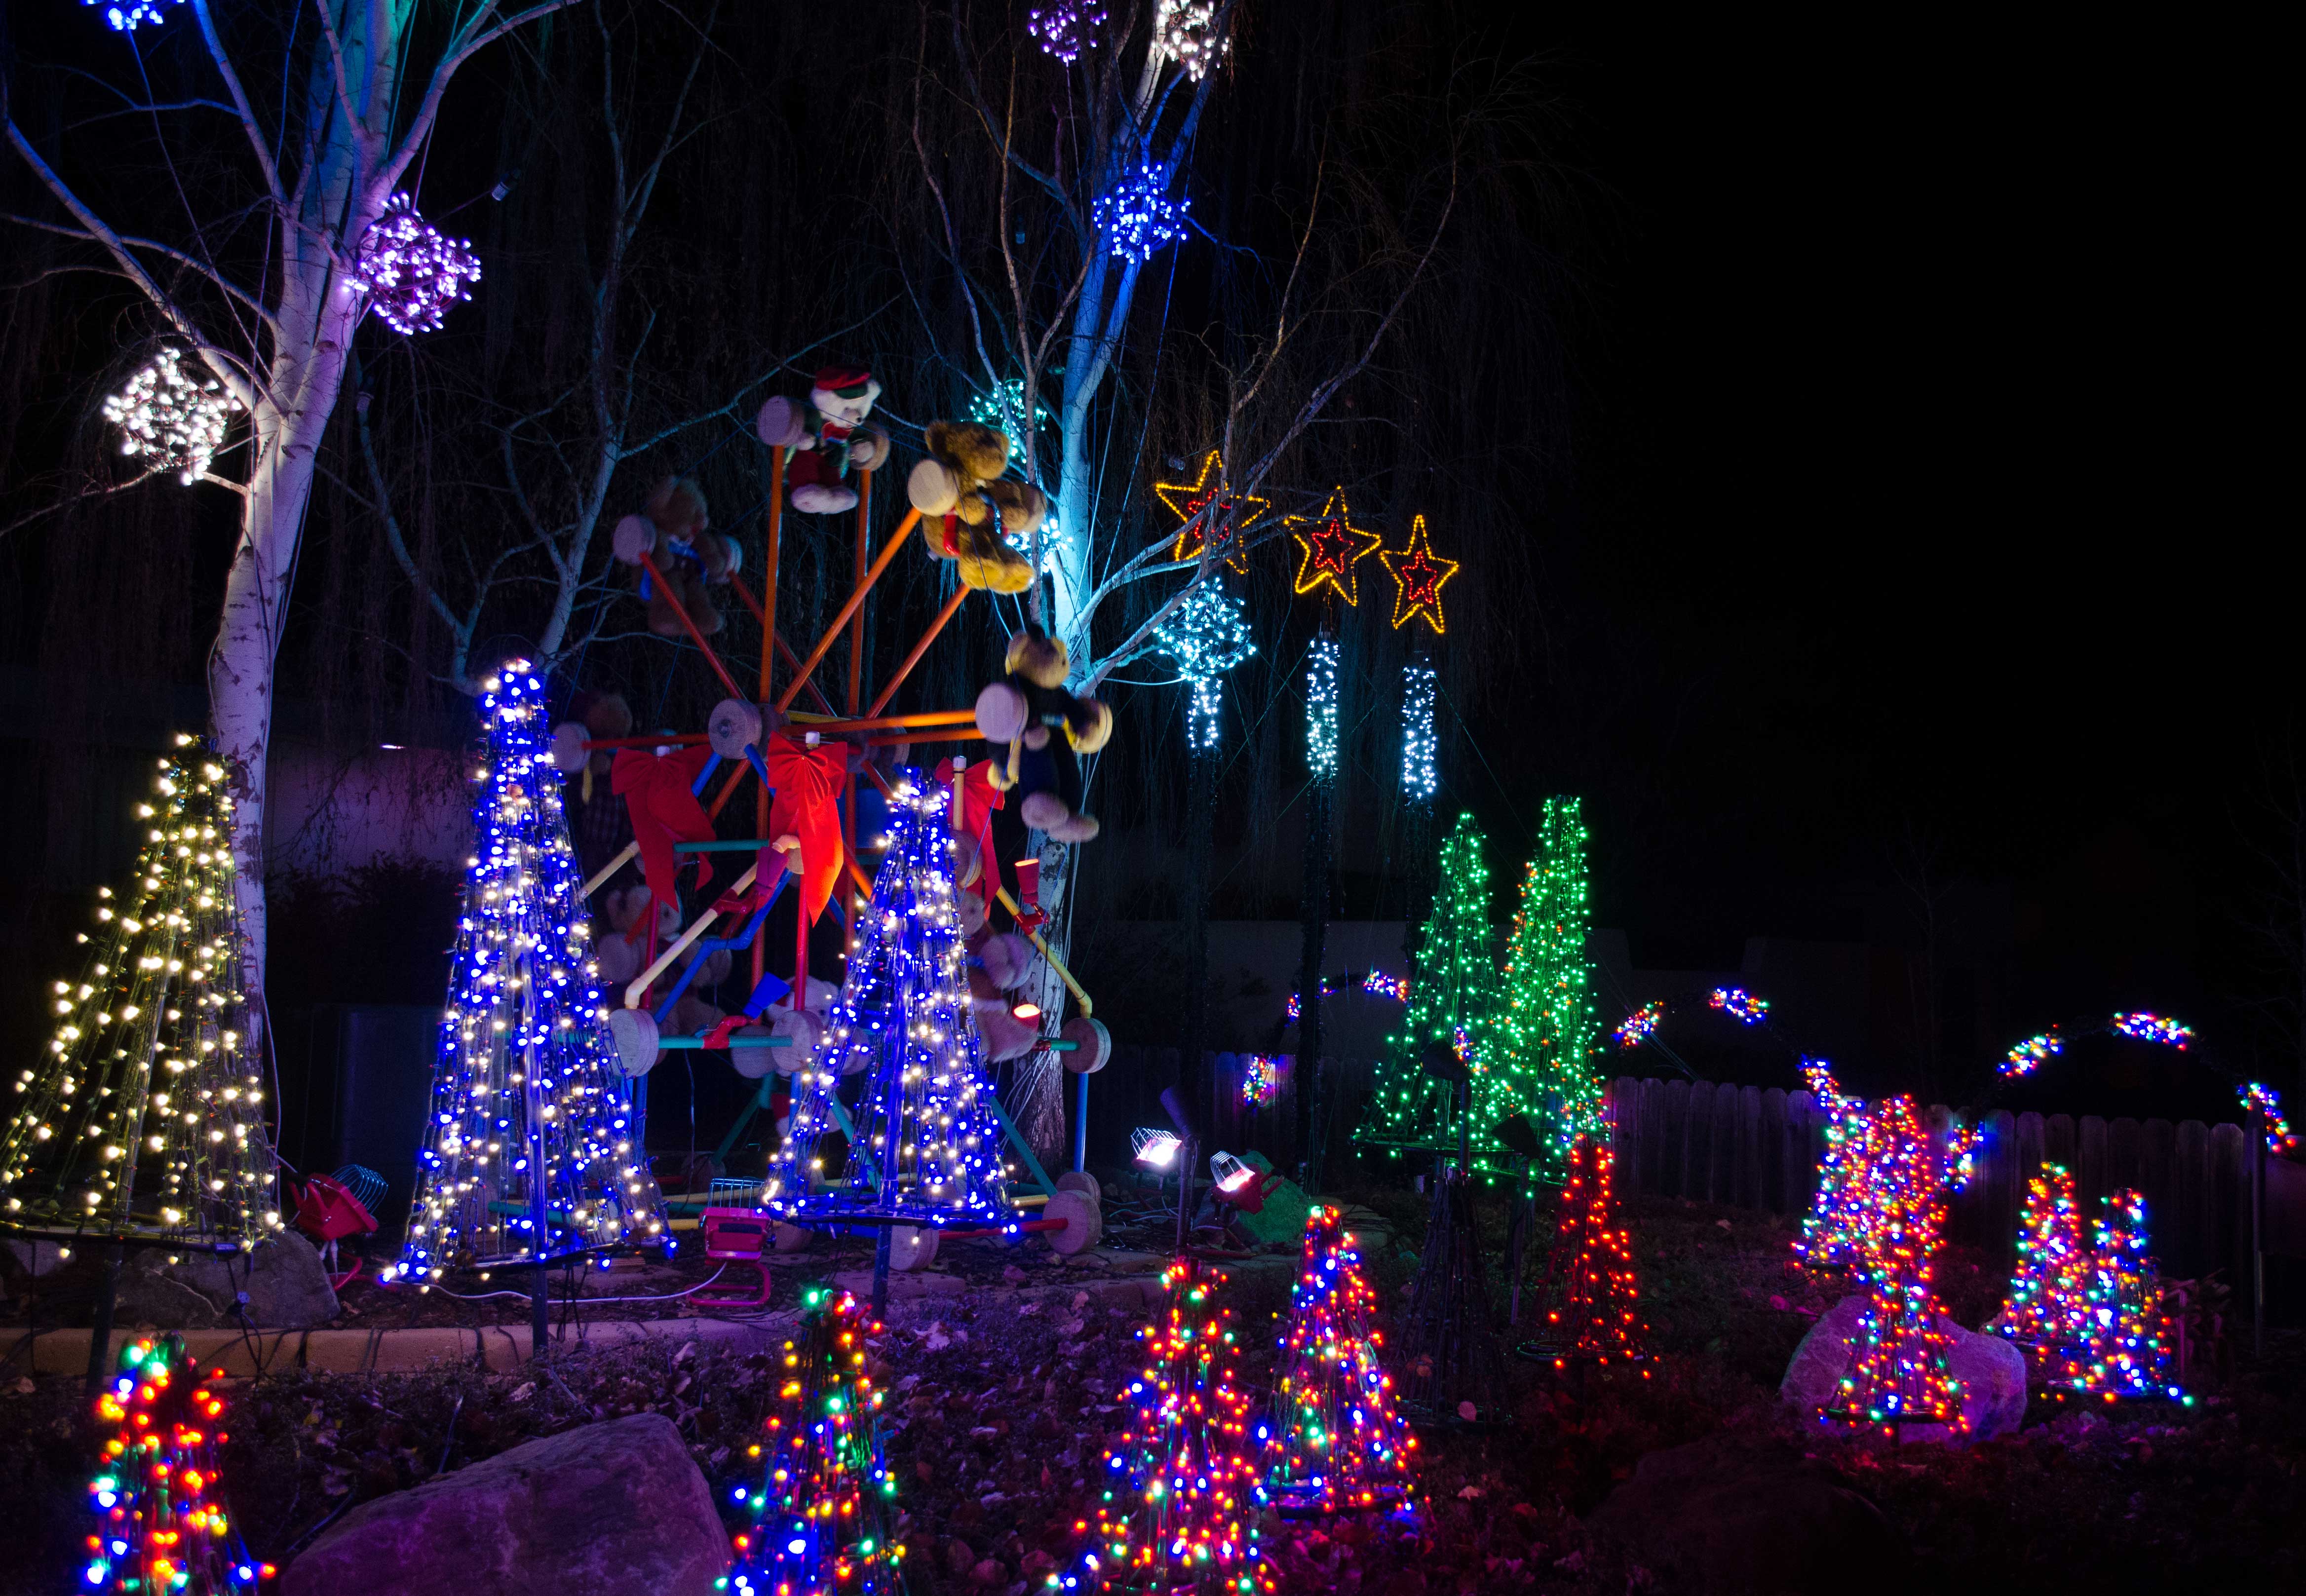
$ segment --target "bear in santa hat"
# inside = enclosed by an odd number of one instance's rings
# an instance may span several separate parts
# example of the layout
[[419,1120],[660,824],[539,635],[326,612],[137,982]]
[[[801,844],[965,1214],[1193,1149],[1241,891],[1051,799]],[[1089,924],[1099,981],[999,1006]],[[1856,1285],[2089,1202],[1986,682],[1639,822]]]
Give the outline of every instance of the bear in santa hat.
[[792,508],[807,513],[833,513],[854,508],[859,497],[850,480],[851,469],[871,470],[888,459],[891,447],[886,431],[867,420],[882,389],[867,367],[833,364],[817,371],[805,405],[781,396],[766,400],[756,419],[756,432],[765,445],[788,449],[787,480]]

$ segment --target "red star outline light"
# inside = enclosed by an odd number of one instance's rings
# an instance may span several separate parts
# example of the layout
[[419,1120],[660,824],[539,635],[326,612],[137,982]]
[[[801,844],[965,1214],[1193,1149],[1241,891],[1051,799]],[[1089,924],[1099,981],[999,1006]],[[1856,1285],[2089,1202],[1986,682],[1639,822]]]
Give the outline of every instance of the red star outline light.
[[1359,561],[1381,549],[1383,535],[1351,526],[1350,511],[1341,487],[1334,489],[1320,517],[1288,516],[1284,521],[1302,552],[1294,590],[1299,595],[1318,592],[1324,585],[1332,585],[1350,607],[1358,605],[1358,578],[1355,568]]
[[1379,550],[1379,557],[1396,583],[1396,602],[1391,627],[1397,631],[1412,619],[1422,614],[1438,636],[1447,632],[1440,595],[1441,587],[1459,570],[1461,562],[1441,559],[1432,553],[1424,516],[1415,516],[1408,544],[1402,551]]
[[1182,523],[1189,523],[1215,499],[1215,511],[1200,524],[1183,525],[1173,548],[1173,560],[1181,563],[1200,559],[1209,522],[1232,523],[1221,527],[1220,546],[1231,545],[1225,562],[1237,572],[1247,572],[1246,558],[1240,549],[1239,536],[1260,521],[1271,504],[1260,496],[1222,493],[1225,474],[1220,452],[1212,448],[1203,461],[1199,479],[1192,484],[1154,484],[1155,491]]

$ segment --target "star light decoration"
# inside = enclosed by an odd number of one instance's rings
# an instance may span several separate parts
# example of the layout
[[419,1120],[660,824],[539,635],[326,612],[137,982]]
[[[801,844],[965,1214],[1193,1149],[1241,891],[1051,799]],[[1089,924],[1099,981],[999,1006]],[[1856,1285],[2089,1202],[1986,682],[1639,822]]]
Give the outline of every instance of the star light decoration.
[[203,474],[222,445],[230,416],[242,407],[214,377],[196,377],[184,371],[182,351],[164,346],[150,364],[134,374],[120,393],[107,397],[101,407],[105,419],[122,429],[122,453],[148,458],[156,471],[174,471],[182,483],[191,485]]
[[1393,1381],[1379,1364],[1383,1336],[1375,1326],[1378,1298],[1362,1270],[1357,1242],[1335,1208],[1317,1205],[1309,1213],[1268,1408],[1272,1417],[1259,1426],[1269,1491],[1285,1517],[1305,1517],[1409,1506],[1413,1500],[1416,1439],[1395,1404]]
[[1339,721],[1338,711],[1338,677],[1341,651],[1335,637],[1317,637],[1309,649],[1306,687],[1307,764],[1317,778],[1333,778],[1337,767]]
[[1434,719],[1439,684],[1433,666],[1422,660],[1412,660],[1404,665],[1402,781],[1403,789],[1414,803],[1429,803],[1438,793],[1438,739]]
[[1260,523],[1271,506],[1262,496],[1232,494],[1226,490],[1225,468],[1220,451],[1212,448],[1204,458],[1198,479],[1193,484],[1156,483],[1154,491],[1182,524],[1171,557],[1178,564],[1200,559],[1205,543],[1212,542],[1234,571],[1245,573],[1248,568],[1240,537]]
[[569,1257],[626,1244],[662,1242],[670,1250],[659,1193],[639,1146],[607,1020],[583,897],[584,873],[569,838],[559,781],[551,763],[548,689],[526,660],[510,659],[483,682],[484,744],[472,769],[474,841],[433,1070],[431,1113],[402,1258],[384,1275],[431,1285],[456,1269]]
[[1177,64],[1189,79],[1198,83],[1212,66],[1230,52],[1230,39],[1217,32],[1217,19],[1221,0],[1157,0],[1154,23],[1155,47]]
[[213,1596],[258,1590],[273,1579],[275,1567],[249,1557],[223,1504],[218,1461],[229,1435],[217,1428],[225,1413],[225,1402],[212,1383],[224,1378],[220,1368],[204,1378],[176,1334],[136,1338],[122,1348],[116,1373],[98,1396],[97,1419],[113,1428],[88,1489],[95,1521],[78,1590],[141,1596]]
[[1168,1267],[1159,1283],[1168,1301],[1137,1334],[1146,1358],[1140,1375],[1117,1399],[1127,1408],[1127,1425],[1106,1456],[1095,1519],[1075,1522],[1088,1543],[1076,1567],[1047,1577],[1047,1589],[1065,1592],[1132,1592],[1220,1591],[1243,1596],[1278,1590],[1256,1522],[1269,1500],[1250,1446],[1249,1396],[1238,1387],[1239,1349],[1230,1311],[1217,1303],[1228,1276],[1201,1261],[1183,1257]]
[[1038,39],[1045,53],[1069,65],[1085,50],[1096,48],[1098,31],[1108,19],[1105,5],[1097,0],[1060,0],[1059,4],[1029,12],[1029,32]]
[[1173,200],[1166,195],[1171,175],[1164,168],[1146,162],[1117,173],[1113,186],[1093,198],[1091,221],[1105,235],[1110,252],[1137,267],[1184,235],[1191,201],[1183,195]]
[[131,0],[126,4],[107,3],[104,0],[81,0],[84,5],[92,6],[103,4],[105,19],[110,27],[116,31],[131,32],[146,22],[158,23],[165,18],[169,5],[179,0]]
[[1357,563],[1382,548],[1383,535],[1351,526],[1349,508],[1341,488],[1334,489],[1320,517],[1287,516],[1284,523],[1301,550],[1301,562],[1294,582],[1294,593],[1302,595],[1329,588],[1353,607],[1358,604]]
[[468,241],[447,238],[422,218],[406,193],[396,193],[363,234],[346,279],[346,291],[368,294],[370,309],[403,337],[441,329],[448,311],[456,302],[471,300],[470,286],[481,279],[481,265]]
[[1438,636],[1447,632],[1440,590],[1458,571],[1461,562],[1441,559],[1433,555],[1424,516],[1415,516],[1409,542],[1399,551],[1379,550],[1379,558],[1396,584],[1396,600],[1391,625],[1397,631],[1413,619],[1422,618]]
[[733,1501],[751,1515],[748,1527],[733,1537],[736,1565],[722,1584],[740,1596],[876,1596],[901,1591],[904,1547],[891,1538],[889,1520],[898,1485],[887,1466],[879,1416],[884,1397],[868,1372],[865,1341],[881,1331],[850,1293],[811,1284],[802,1291],[799,1336],[784,1343],[778,1407],[765,1421],[765,1438],[747,1450],[764,1472],[757,1488],[734,1487]]
[[1191,687],[1187,723],[1189,749],[1200,754],[1217,747],[1222,704],[1222,676],[1257,653],[1240,599],[1227,592],[1220,576],[1212,572],[1154,632],[1155,645],[1175,662],[1180,680]]
[[[871,903],[855,916],[847,969],[822,1046],[794,1078],[790,1133],[769,1165],[761,1206],[787,1219],[830,1219],[859,1215],[917,1225],[986,1226],[1014,1235],[1018,1220],[1006,1198],[1002,1132],[985,1072],[953,880],[953,841],[945,821],[951,789],[909,767],[899,772]],[[844,1076],[867,1075],[841,1174],[826,1169],[827,1138],[842,1142],[837,1091]]]
[[0,1144],[0,1230],[149,1238],[227,1250],[250,1246],[280,1232],[271,1148],[265,1132],[262,1065],[252,1048],[242,962],[247,945],[235,907],[231,850],[235,768],[206,741],[180,734],[177,755],[158,761],[152,797],[134,810],[144,835],[132,884],[123,893],[98,890],[98,935],[77,936],[93,952],[78,982],[55,980],[47,998],[55,1029],[42,1059],[17,1075],[18,1107]]

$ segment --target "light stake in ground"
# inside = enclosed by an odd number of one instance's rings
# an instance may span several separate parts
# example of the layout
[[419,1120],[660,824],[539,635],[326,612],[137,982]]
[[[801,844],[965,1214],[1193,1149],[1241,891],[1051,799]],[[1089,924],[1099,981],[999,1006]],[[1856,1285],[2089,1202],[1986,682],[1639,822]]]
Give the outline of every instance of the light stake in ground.
[[1269,1490],[1285,1516],[1311,1516],[1407,1506],[1413,1493],[1416,1440],[1396,1408],[1393,1382],[1380,1364],[1381,1334],[1374,1327],[1375,1295],[1363,1273],[1356,1243],[1335,1208],[1321,1206],[1310,1211],[1280,1349],[1268,1417],[1260,1427]]
[[583,876],[562,809],[561,784],[551,761],[546,687],[525,661],[509,661],[485,682],[480,707],[486,724],[484,746],[474,757],[474,842],[434,1068],[431,1114],[403,1257],[389,1276],[429,1284],[460,1267],[542,1261],[615,1246],[665,1240],[661,1198],[633,1132],[630,1111],[597,979],[582,890]]
[[750,1526],[734,1537],[736,1564],[724,1586],[745,1596],[879,1596],[901,1590],[903,1547],[892,1540],[892,1517],[898,1488],[887,1467],[879,1416],[884,1396],[867,1374],[866,1339],[880,1332],[851,1293],[814,1284],[803,1290],[799,1334],[783,1344],[778,1408],[767,1418],[765,1438],[748,1451],[764,1471],[756,1488],[736,1487],[733,1498],[751,1514]]
[[1256,1523],[1268,1501],[1251,1441],[1248,1397],[1238,1386],[1238,1344],[1230,1310],[1220,1305],[1226,1274],[1188,1257],[1174,1261],[1161,1277],[1164,1298],[1150,1324],[1139,1331],[1145,1363],[1121,1399],[1128,1413],[1127,1427],[1105,1458],[1094,1517],[1075,1524],[1089,1542],[1075,1569],[1046,1577],[1047,1588],[1070,1592],[1220,1592],[1243,1596],[1277,1590]]

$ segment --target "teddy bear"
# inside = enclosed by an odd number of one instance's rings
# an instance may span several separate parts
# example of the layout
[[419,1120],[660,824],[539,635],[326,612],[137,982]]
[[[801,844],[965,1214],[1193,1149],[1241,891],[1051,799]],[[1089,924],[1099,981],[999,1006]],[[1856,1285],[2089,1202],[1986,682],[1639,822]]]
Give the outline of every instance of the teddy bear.
[[968,957],[968,979],[978,1028],[984,1043],[986,1062],[999,1063],[1021,1056],[1038,1045],[1040,1035],[1037,1014],[1020,1019],[1010,994],[1026,981],[1038,954],[1028,939],[1013,933],[994,933],[980,915],[963,940]]
[[882,388],[864,367],[833,365],[818,371],[805,406],[781,396],[768,398],[756,416],[756,433],[766,446],[788,449],[787,482],[792,508],[807,513],[834,513],[856,507],[859,495],[848,481],[851,469],[872,470],[887,460],[892,447],[885,431],[867,422]]
[[647,603],[649,629],[659,636],[678,638],[685,633],[673,604],[677,602],[702,636],[719,632],[723,621],[709,593],[709,586],[725,585],[740,566],[740,549],[732,538],[708,531],[708,510],[702,489],[691,479],[666,476],[653,491],[642,515],[626,515],[616,526],[613,542],[617,559],[635,568],[648,554],[663,579],[662,588],[644,572],[638,588]]
[[1083,842],[1097,835],[1099,822],[1081,810],[1081,780],[1077,755],[1097,752],[1110,738],[1113,720],[1109,708],[1095,699],[1077,697],[1063,687],[1070,660],[1063,643],[1032,625],[1012,638],[1005,658],[1006,678],[984,688],[976,704],[976,721],[980,734],[993,743],[1010,745],[1006,763],[995,756],[995,783],[1020,794],[1019,819],[1059,842]]
[[622,696],[612,692],[579,691],[571,703],[572,720],[556,726],[552,751],[553,764],[566,775],[564,809],[581,868],[588,880],[633,841],[628,808],[608,781],[615,749],[583,747],[585,742],[628,738],[633,733],[632,710]]
[[[652,897],[647,886],[628,877],[603,889],[595,900],[609,931],[597,936],[594,958],[604,999],[613,1008],[623,1003],[622,989],[645,969],[649,952],[646,914]],[[696,974],[662,1022],[662,1033],[679,1036],[710,1030],[721,1022],[723,1013],[703,995],[726,978],[731,967],[731,954],[724,949],[704,952],[692,944],[682,967],[696,966]],[[666,902],[657,904],[655,951],[660,954],[680,933],[681,924],[677,905]],[[661,979],[668,990],[673,977],[670,972]]]
[[1033,585],[1032,567],[1006,541],[1007,536],[1029,537],[1046,517],[1046,499],[1036,487],[1004,478],[1010,457],[1010,440],[1000,431],[973,422],[935,422],[925,431],[927,457],[915,465],[907,482],[911,504],[923,516],[942,521],[942,535],[933,529],[928,537],[932,554],[957,560],[960,580],[968,586],[1003,593],[1021,593]]

